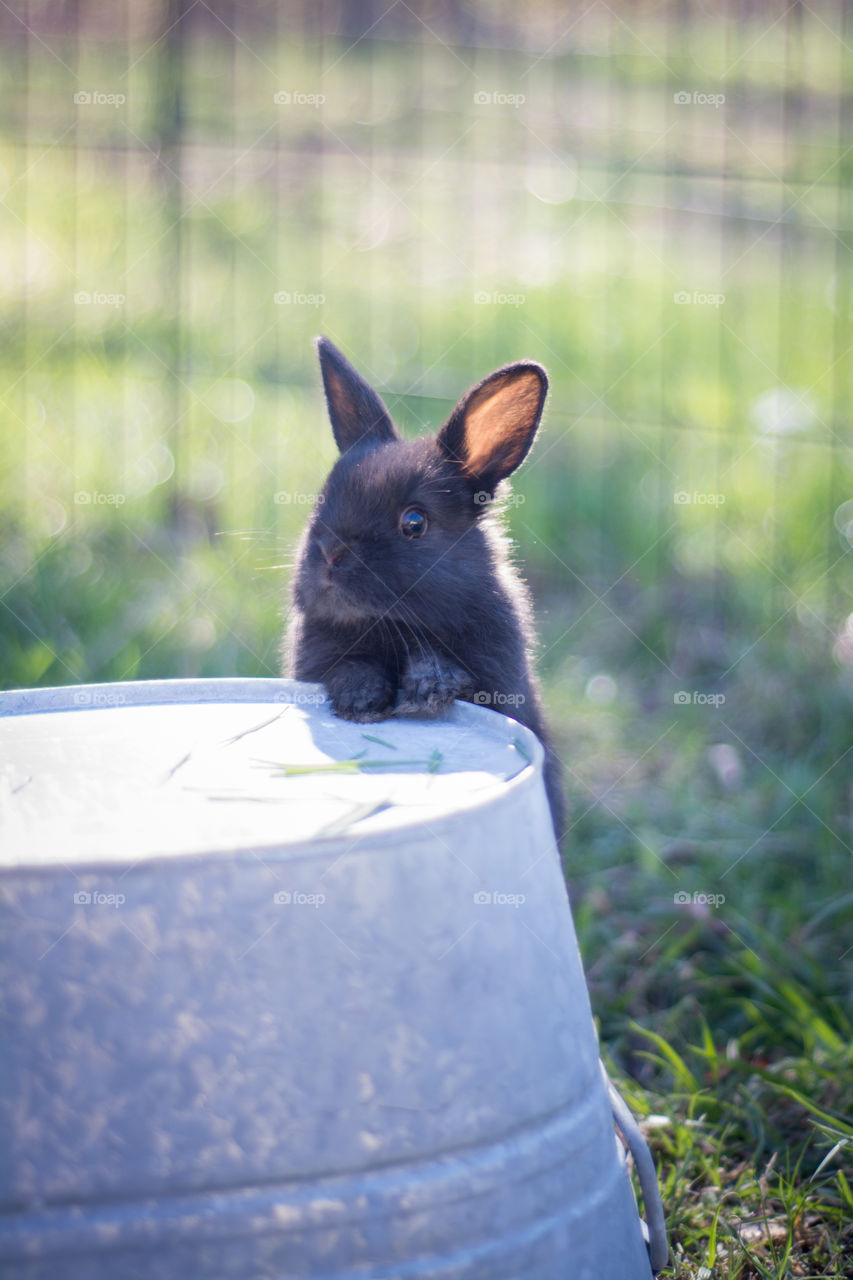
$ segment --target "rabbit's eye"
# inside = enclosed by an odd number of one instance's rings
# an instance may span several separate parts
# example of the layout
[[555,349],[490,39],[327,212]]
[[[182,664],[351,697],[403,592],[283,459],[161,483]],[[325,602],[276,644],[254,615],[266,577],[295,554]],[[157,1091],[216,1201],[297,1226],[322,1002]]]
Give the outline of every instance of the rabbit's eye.
[[400,531],[407,538],[419,538],[426,532],[428,525],[427,517],[421,510],[415,507],[409,507],[402,512],[399,525]]

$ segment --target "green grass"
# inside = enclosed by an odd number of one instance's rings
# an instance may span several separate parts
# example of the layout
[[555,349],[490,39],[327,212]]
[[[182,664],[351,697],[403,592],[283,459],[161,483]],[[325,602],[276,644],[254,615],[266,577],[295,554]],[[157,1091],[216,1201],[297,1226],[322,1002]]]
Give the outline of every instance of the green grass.
[[[611,1073],[644,1122],[658,1161],[678,1280],[845,1277],[853,1272],[851,746],[853,715],[853,465],[848,428],[852,386],[851,158],[839,144],[839,91],[852,67],[832,6],[772,24],[751,12],[735,27],[698,16],[684,29],[656,9],[631,21],[596,11],[537,65],[517,49],[322,40],[241,30],[239,42],[198,29],[184,47],[183,151],[174,149],[174,47],[52,35],[4,55],[0,160],[6,183],[0,240],[9,269],[0,282],[2,449],[0,480],[0,682],[6,687],[149,678],[277,674],[289,563],[310,503],[335,455],[321,401],[310,338],[325,331],[379,387],[406,433],[437,427],[465,386],[495,366],[527,354],[547,364],[553,386],[542,437],[518,478],[507,516],[537,602],[546,702],[565,763],[571,817],[564,860],[595,1013]],[[72,107],[79,86],[126,94],[123,108]],[[674,91],[723,89],[726,108],[676,107]],[[520,108],[478,107],[472,95],[483,88],[526,95]],[[273,104],[281,88],[326,94],[324,108]],[[74,303],[78,291],[123,295],[123,303]],[[725,295],[719,305],[675,301],[683,293]]]

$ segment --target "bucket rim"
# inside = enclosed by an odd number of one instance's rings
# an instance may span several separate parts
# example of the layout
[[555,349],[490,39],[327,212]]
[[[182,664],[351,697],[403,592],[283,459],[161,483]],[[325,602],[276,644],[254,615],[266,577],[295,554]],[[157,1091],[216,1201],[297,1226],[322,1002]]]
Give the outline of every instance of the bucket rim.
[[[122,711],[136,707],[214,705],[290,705],[328,703],[322,685],[280,677],[205,677],[50,686],[0,692],[0,721],[49,714],[69,715],[79,711]],[[69,861],[80,871],[207,861],[223,861],[262,854],[264,858],[290,862],[322,852],[332,854],[339,845],[352,853],[394,848],[403,839],[412,840],[424,826],[424,816],[415,812],[408,816],[402,812],[389,830],[322,834],[299,840],[238,842],[228,847],[164,851],[153,848],[142,856],[112,858],[75,853]],[[517,803],[517,789],[535,786],[537,775],[543,788],[544,747],[533,732],[518,721],[489,707],[456,701],[446,717],[463,726],[484,729],[508,743],[519,740],[528,759],[518,772],[502,780],[501,791],[471,792],[462,797],[457,809],[431,818],[428,825],[431,832],[481,810]],[[60,864],[23,855],[0,866],[0,874],[52,874]],[[408,716],[393,718],[397,724],[433,718]]]

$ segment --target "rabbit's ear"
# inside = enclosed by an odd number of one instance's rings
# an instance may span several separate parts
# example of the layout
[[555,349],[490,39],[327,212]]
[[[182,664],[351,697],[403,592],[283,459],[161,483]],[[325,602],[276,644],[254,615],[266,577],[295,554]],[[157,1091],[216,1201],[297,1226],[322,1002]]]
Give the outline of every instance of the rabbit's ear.
[[461,399],[438,436],[438,444],[447,455],[460,464],[465,473],[490,492],[519,466],[528,452],[539,424],[548,388],[547,376],[543,366],[531,361],[523,361],[499,369],[474,387]]
[[333,344],[327,338],[319,337],[316,343],[330,420],[337,445],[342,453],[360,443],[376,444],[399,438],[384,404],[379,396],[367,383]]

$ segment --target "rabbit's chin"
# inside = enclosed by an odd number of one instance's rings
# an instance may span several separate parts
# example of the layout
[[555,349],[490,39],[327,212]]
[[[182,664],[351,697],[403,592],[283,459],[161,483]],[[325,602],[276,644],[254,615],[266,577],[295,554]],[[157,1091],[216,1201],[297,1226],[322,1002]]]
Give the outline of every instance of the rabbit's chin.
[[385,611],[354,599],[339,585],[323,584],[313,590],[297,603],[315,618],[328,622],[342,624],[362,624],[381,616]]

